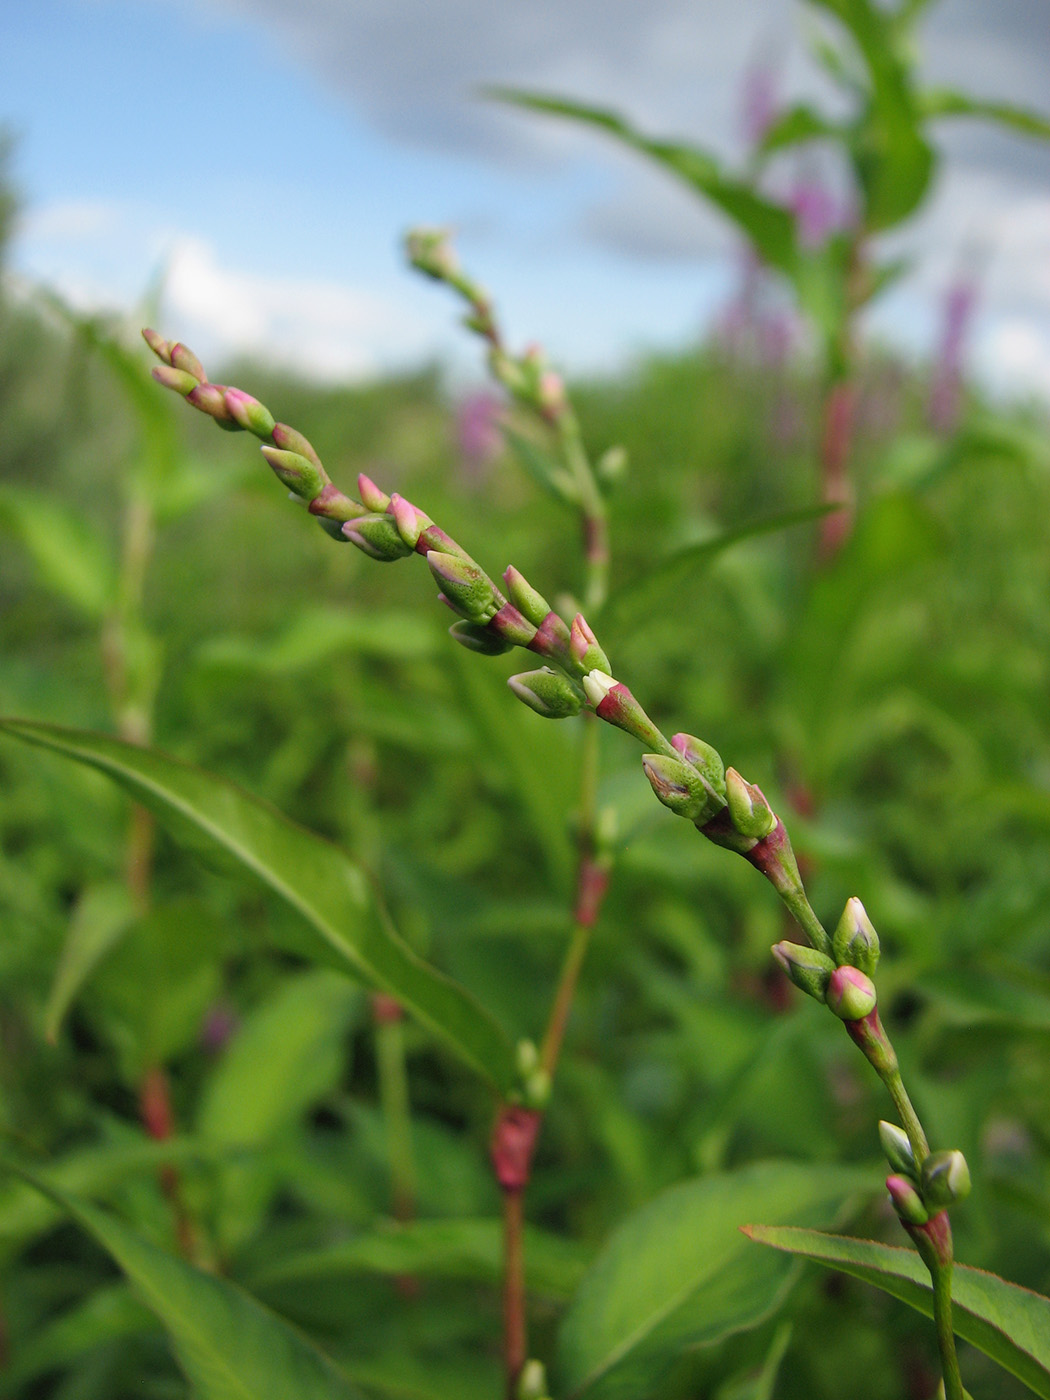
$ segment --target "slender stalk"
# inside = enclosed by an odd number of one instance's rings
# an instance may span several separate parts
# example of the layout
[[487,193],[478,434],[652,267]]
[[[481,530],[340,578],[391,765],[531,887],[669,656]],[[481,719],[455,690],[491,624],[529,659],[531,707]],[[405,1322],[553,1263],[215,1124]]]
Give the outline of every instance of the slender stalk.
[[378,992],[372,999],[381,1112],[385,1127],[390,1174],[392,1210],[396,1219],[409,1221],[415,1214],[416,1179],[412,1145],[410,1104],[404,1050],[403,1013],[398,1001]]
[[569,408],[558,416],[557,429],[561,448],[579,494],[579,509],[584,541],[584,555],[587,573],[584,601],[587,610],[595,611],[602,606],[607,595],[610,555],[606,505],[585,451],[575,413]]
[[892,1099],[901,1120],[901,1124],[908,1136],[917,1167],[929,1156],[929,1147],[927,1137],[904,1085],[899,1070],[879,1074]]
[[527,1358],[527,1346],[524,1267],[524,1190],[505,1190],[503,1196],[504,1248],[503,1337],[507,1400],[515,1400],[518,1380]]
[[951,1284],[953,1260],[949,1260],[931,1271],[933,1289],[934,1317],[945,1389],[945,1400],[964,1400],[965,1395],[957,1356],[952,1319],[952,1307]]

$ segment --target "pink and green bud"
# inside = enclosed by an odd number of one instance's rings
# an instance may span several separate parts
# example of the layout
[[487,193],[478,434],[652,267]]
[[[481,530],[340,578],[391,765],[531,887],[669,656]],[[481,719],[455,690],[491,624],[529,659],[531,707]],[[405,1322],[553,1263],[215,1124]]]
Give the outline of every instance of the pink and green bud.
[[578,689],[565,675],[546,668],[509,677],[508,685],[517,697],[530,708],[544,717],[557,719],[575,716],[581,711],[583,701]]
[[572,662],[569,648],[570,638],[569,628],[558,614],[552,611],[537,625],[536,633],[527,646],[539,655],[567,664]]
[[879,938],[867,915],[863,905],[858,898],[852,897],[847,902],[845,909],[833,936],[833,952],[838,963],[851,965],[870,977],[874,976],[879,960],[880,950]]
[[298,453],[269,446],[264,444],[261,449],[262,454],[278,478],[296,495],[309,502],[319,495],[327,481],[326,474],[307,458]]
[[861,1021],[876,1009],[877,995],[874,984],[868,976],[857,968],[847,965],[835,968],[827,985],[826,1000],[829,1009],[840,1019],[847,1022]]
[[185,397],[198,387],[199,382],[196,377],[186,371],[167,365],[159,365],[151,368],[151,374],[155,381],[164,387],[172,390]]
[[548,369],[540,374],[536,388],[536,402],[539,409],[546,417],[554,419],[564,413],[568,405],[568,401],[563,380],[557,372]]
[[346,522],[342,527],[343,536],[371,558],[383,562],[390,562],[413,554],[412,548],[404,543],[393,521],[386,514],[367,514]]
[[903,1175],[890,1175],[886,1180],[886,1187],[898,1217],[907,1224],[918,1226],[926,1224],[929,1219],[929,1212],[913,1182]]
[[171,365],[171,343],[154,330],[150,328],[143,328],[141,333],[147,344],[154,354],[166,364]]
[[671,743],[687,763],[691,764],[700,773],[711,790],[724,800],[726,791],[725,767],[720,755],[712,746],[690,735],[680,733],[672,736]]
[[673,758],[678,756],[627,687],[601,670],[595,669],[583,677],[582,683],[586,696],[599,718],[631,735],[644,744]]
[[924,1201],[932,1212],[943,1209],[967,1197],[971,1189],[971,1178],[965,1158],[959,1150],[946,1150],[933,1153],[924,1160],[921,1169],[921,1188]]
[[273,416],[262,403],[242,390],[231,388],[226,391],[225,400],[231,415],[241,428],[250,432],[262,439],[270,439],[275,423]]
[[390,503],[390,496],[384,492],[364,473],[358,475],[358,490],[362,503],[368,507],[369,511],[379,514],[385,513]]
[[880,1144],[890,1166],[897,1172],[915,1178],[917,1173],[912,1145],[906,1133],[896,1125],[881,1119],[878,1126]]
[[794,984],[806,994],[821,1002],[825,1001],[828,985],[835,968],[833,961],[821,952],[808,946],[782,941],[772,948],[773,956]]
[[281,449],[294,452],[309,459],[316,467],[321,468],[321,459],[312,445],[304,435],[297,430],[284,423],[275,423],[271,433],[271,437],[274,445]]
[[392,517],[402,538],[412,549],[416,548],[421,533],[428,527],[433,525],[433,521],[423,512],[399,494],[395,493],[389,499],[388,510]]
[[578,613],[573,620],[570,630],[570,651],[581,671],[588,672],[596,670],[610,674],[611,667],[607,657],[590,627],[582,615]]
[[710,791],[701,774],[690,764],[682,760],[664,755],[647,754],[643,756],[643,768],[656,796],[661,803],[674,813],[696,823],[706,822],[722,805],[716,796]]
[[461,619],[454,623],[449,629],[450,635],[468,650],[483,655],[499,655],[513,650],[513,643],[504,640],[486,627]]
[[320,468],[325,483],[321,490],[309,503],[309,512],[323,521],[340,525],[368,513],[365,507],[342,492],[328,479],[322,468]]
[[454,610],[467,620],[482,625],[488,623],[500,608],[500,600],[491,581],[481,568],[474,563],[449,554],[431,550],[426,555],[427,562],[444,598]]
[[451,245],[447,230],[420,228],[409,231],[405,241],[405,249],[410,264],[426,275],[439,280],[445,280],[458,274],[459,264]]
[[231,415],[225,401],[225,387],[207,382],[198,384],[187,396],[187,401],[200,411],[213,418],[219,426],[229,431],[240,431],[240,428]]
[[175,367],[191,374],[201,383],[207,382],[207,375],[198,357],[186,346],[180,342],[171,345],[168,359],[170,364]]
[[536,634],[537,629],[510,603],[506,603],[497,612],[488,624],[489,629],[504,640],[510,646],[529,647]]
[[737,832],[746,837],[760,840],[769,834],[776,827],[776,818],[768,802],[758,787],[748,782],[731,766],[725,773],[726,797],[733,826]]
[[527,620],[538,628],[551,611],[550,606],[538,591],[534,589],[516,568],[509,566],[503,575],[509,599]]

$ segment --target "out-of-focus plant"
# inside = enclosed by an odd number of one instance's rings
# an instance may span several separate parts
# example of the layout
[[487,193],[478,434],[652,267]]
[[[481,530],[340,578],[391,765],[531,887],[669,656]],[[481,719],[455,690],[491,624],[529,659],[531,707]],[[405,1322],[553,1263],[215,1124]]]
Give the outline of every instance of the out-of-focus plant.
[[[816,38],[813,53],[841,96],[847,115],[830,117],[809,102],[796,104],[779,113],[764,109],[754,127],[755,144],[750,168],[736,174],[701,146],[647,137],[614,112],[561,97],[512,89],[492,89],[493,95],[520,106],[597,127],[671,172],[720,210],[744,236],[759,261],[786,279],[817,343],[824,378],[820,457],[823,500],[841,507],[824,521],[821,543],[825,558],[838,549],[850,530],[852,492],[849,469],[856,406],[857,315],[908,270],[909,261],[880,255],[878,238],[899,228],[918,211],[930,192],[938,163],[930,126],[943,119],[977,118],[1033,138],[1050,139],[1050,120],[1006,102],[984,100],[953,89],[926,87],[919,74],[915,31],[929,0],[903,0],[895,6],[882,6],[874,0],[808,0],[820,16],[834,20],[835,34]],[[849,189],[842,197],[846,217],[828,216],[825,187],[795,188],[787,200],[768,192],[773,158],[816,143],[832,149],[849,178]]]

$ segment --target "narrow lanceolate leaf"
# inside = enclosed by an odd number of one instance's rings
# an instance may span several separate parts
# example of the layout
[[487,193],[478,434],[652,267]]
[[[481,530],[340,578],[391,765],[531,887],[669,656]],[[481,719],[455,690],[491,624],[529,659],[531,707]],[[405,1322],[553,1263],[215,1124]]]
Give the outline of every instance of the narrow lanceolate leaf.
[[1023,134],[1050,140],[1050,118],[1009,103],[978,99],[950,89],[939,89],[922,93],[918,100],[920,110],[925,117],[971,117],[990,121]]
[[[1042,1397],[1050,1400],[1050,1299],[984,1271],[956,1264],[952,1275],[953,1323],[957,1335],[980,1349]],[[822,1233],[817,1230],[751,1225],[745,1231],[751,1239],[796,1256],[806,1257],[871,1283],[930,1317],[933,1312],[929,1274],[915,1250]]]
[[871,1172],[849,1168],[770,1161],[681,1183],[659,1196],[618,1228],[587,1274],[562,1323],[558,1348],[560,1394],[605,1397],[655,1392],[661,1371],[686,1349],[716,1343],[730,1335],[758,1325],[779,1307],[792,1283],[793,1269],[756,1267],[757,1251],[751,1251],[739,1228],[758,1210],[772,1212],[780,1223],[814,1223],[819,1217],[831,1222],[851,1196],[872,1188]]
[[115,1217],[90,1204],[59,1193],[31,1175],[15,1168],[15,1172],[66,1211],[115,1260],[144,1304],[158,1317],[168,1334],[174,1352],[198,1400],[357,1400],[358,1393],[331,1361],[289,1325],[230,1282],[201,1271],[144,1240]]
[[363,872],[337,847],[299,826],[232,783],[153,750],[139,748],[102,735],[23,720],[0,720],[0,730],[103,772],[175,829],[175,834],[208,852],[222,853],[266,883],[306,920],[311,929],[359,976],[391,994],[452,1046],[467,1063],[501,1089],[509,1089],[515,1077],[513,1050],[504,1032],[466,990],[419,958],[381,919]]

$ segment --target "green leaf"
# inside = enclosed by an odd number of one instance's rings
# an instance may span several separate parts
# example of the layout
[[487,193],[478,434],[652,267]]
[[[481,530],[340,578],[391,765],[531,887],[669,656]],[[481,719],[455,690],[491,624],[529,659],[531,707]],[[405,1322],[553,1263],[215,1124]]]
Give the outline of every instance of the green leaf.
[[82,986],[98,963],[115,945],[130,926],[136,913],[126,885],[114,881],[89,888],[80,899],[73,913],[45,1010],[45,1035],[54,1043],[65,1014]]
[[[337,1083],[346,1063],[346,1031],[362,1000],[361,991],[339,973],[320,968],[286,980],[275,995],[246,1018],[228,1045],[218,1065],[205,1086],[197,1118],[197,1131],[209,1143],[243,1148],[261,1146],[294,1121]],[[266,1073],[260,1076],[259,1066],[265,1064]]]
[[823,503],[765,517],[728,530],[710,539],[685,546],[658,560],[652,568],[614,591],[599,615],[603,624],[623,629],[631,627],[644,619],[646,615],[667,605],[688,578],[698,574],[711,565],[721,554],[738,543],[814,521],[837,508],[833,505]]
[[[497,1285],[503,1273],[502,1223],[495,1219],[440,1219],[393,1223],[336,1243],[284,1257],[252,1279],[256,1287],[321,1278],[335,1278],[368,1273],[392,1276],[428,1276]],[[586,1264],[577,1245],[548,1232],[527,1226],[525,1233],[526,1278],[529,1289],[538,1295],[557,1300],[567,1299],[578,1285]]]
[[[957,1335],[983,1351],[1045,1400],[1050,1400],[1050,1299],[1013,1284],[985,1271],[955,1264],[952,1277],[953,1323]],[[915,1250],[808,1230],[749,1225],[744,1232],[753,1240],[797,1256],[809,1258],[875,1285],[932,1318],[932,1295],[928,1272]]]
[[7,486],[0,488],[0,524],[17,538],[32,558],[43,583],[93,621],[102,617],[113,604],[116,590],[116,569],[112,554],[106,542],[81,512],[30,491]]
[[0,721],[0,729],[15,737],[100,770],[181,833],[191,832],[209,848],[227,854],[271,888],[306,920],[311,929],[357,974],[391,994],[452,1046],[473,1069],[505,1091],[515,1082],[514,1051],[507,1037],[485,1010],[463,988],[423,961],[402,941],[383,918],[362,871],[342,851],[229,782],[154,750],[139,748],[102,735],[14,719]]
[[571,119],[600,129],[667,168],[718,206],[746,235],[769,265],[794,277],[799,255],[795,215],[788,209],[762,197],[747,180],[728,175],[714,156],[697,147],[644,137],[615,112],[554,96],[506,88],[487,89],[488,96],[534,111]]
[[503,435],[517,460],[536,484],[555,499],[562,501],[573,501],[577,495],[576,486],[571,476],[559,462],[529,437],[504,424],[502,428]]
[[661,1194],[618,1228],[584,1279],[561,1325],[558,1349],[558,1380],[569,1395],[623,1396],[652,1391],[662,1368],[687,1348],[717,1343],[732,1334],[756,1326],[779,1307],[792,1283],[792,1270],[756,1268],[739,1227],[759,1212],[786,1224],[832,1219],[851,1195],[871,1189],[872,1175],[860,1169],[770,1161],[685,1182]]
[[774,120],[764,134],[759,144],[759,150],[767,155],[783,149],[817,139],[842,139],[843,127],[829,120],[807,104],[798,104],[787,108]]
[[129,1279],[139,1297],[160,1320],[168,1334],[176,1357],[199,1400],[356,1400],[358,1393],[329,1359],[289,1325],[232,1283],[201,1271],[144,1240],[116,1218],[94,1206],[59,1192],[37,1177],[7,1163],[9,1168],[67,1212],[113,1259]]
[[127,1284],[122,1281],[105,1288],[99,1288],[21,1341],[15,1350],[13,1359],[0,1373],[0,1396],[19,1395],[28,1383],[47,1373],[81,1363],[86,1355],[99,1347],[155,1329],[155,1320],[132,1294]]
[[956,117],[971,117],[987,120],[1021,133],[1043,139],[1050,139],[1050,117],[1005,102],[977,99],[952,89],[937,89],[922,93],[918,99],[920,113],[927,118]]

